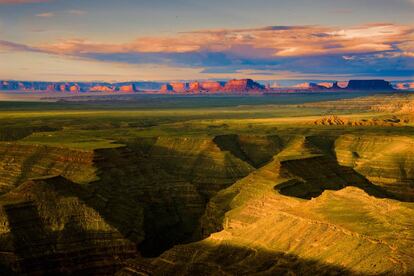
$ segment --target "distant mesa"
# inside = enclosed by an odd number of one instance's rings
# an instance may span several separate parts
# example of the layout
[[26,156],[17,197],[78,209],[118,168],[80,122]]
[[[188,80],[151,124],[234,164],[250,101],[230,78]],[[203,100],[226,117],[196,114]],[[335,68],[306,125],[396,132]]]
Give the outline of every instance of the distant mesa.
[[223,89],[225,82],[211,81],[205,81],[201,83],[202,89],[209,91],[219,91]]
[[394,90],[390,82],[383,80],[350,80],[348,84],[347,89],[354,90]]
[[266,88],[264,86],[256,82],[251,79],[242,79],[238,80],[234,79],[229,81],[225,84],[223,91],[250,91],[254,90],[258,91],[263,90]]
[[137,92],[137,89],[135,85],[133,84],[129,84],[127,85],[123,85],[119,87],[119,91],[122,92]]
[[163,84],[160,90],[162,92],[173,92],[174,90],[173,91],[173,86],[169,84]]
[[328,88],[328,89],[333,87],[334,83],[330,82],[323,82],[316,84],[320,87]]
[[184,92],[188,91],[189,87],[188,83],[184,82],[173,82],[169,84],[173,87],[173,91],[178,92]]
[[414,90],[414,82],[400,82],[395,84],[395,88],[399,90]]
[[265,90],[265,87],[257,82],[256,82],[251,79],[234,79],[227,82],[211,81],[195,81],[187,83],[188,82],[173,82],[165,84],[161,87],[160,92],[190,93],[195,93],[212,92],[210,93],[219,92],[243,92],[260,91]]
[[200,82],[197,81],[189,83],[189,91],[194,92],[202,91],[203,89],[203,88]]
[[94,92],[111,92],[115,91],[114,87],[110,86],[102,85],[97,85],[92,87],[91,87],[89,91]]
[[124,82],[118,83],[96,82],[64,82],[18,81],[8,80],[0,81],[0,90],[7,91],[42,92],[66,92],[70,93],[91,92],[122,93],[133,93],[137,92],[146,93],[171,94],[169,93],[188,94],[201,94],[212,93],[235,94],[263,94],[284,93],[307,92],[342,91],[391,91],[395,89],[402,90],[414,90],[414,82],[394,82],[394,87],[390,82],[383,80],[362,80],[338,81],[306,82],[287,87],[282,87],[276,83],[269,83],[265,86],[251,79],[232,79],[228,81],[216,81],[212,80],[184,82],[177,81],[168,83],[154,82]]
[[328,87],[333,85],[329,83],[321,83],[319,84],[311,82],[304,82],[306,83],[301,83],[294,86],[293,87],[298,89],[313,90],[318,90],[330,88],[331,87]]
[[336,82],[336,86],[334,83],[334,87],[337,86],[335,87],[342,88],[347,88],[349,82],[347,81],[338,81],[340,82]]

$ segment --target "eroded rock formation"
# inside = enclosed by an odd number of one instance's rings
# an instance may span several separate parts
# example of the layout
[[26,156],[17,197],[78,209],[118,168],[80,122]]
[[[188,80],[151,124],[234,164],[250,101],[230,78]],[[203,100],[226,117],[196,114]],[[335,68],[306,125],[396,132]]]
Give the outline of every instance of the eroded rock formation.
[[389,90],[393,90],[393,88],[391,84],[387,81],[383,80],[350,80],[347,86],[347,89],[354,90],[385,90],[383,91]]
[[242,79],[238,80],[234,79],[233,80],[229,80],[225,85],[223,90],[226,91],[243,91],[260,90],[264,90],[264,86],[250,79]]
[[413,270],[413,203],[402,202],[413,200],[412,149],[412,137],[374,137],[351,135],[330,136],[276,135],[263,136],[226,134],[213,137],[165,137],[143,138],[123,141],[124,147],[87,151],[0,142],[2,194],[0,198],[0,265],[17,273],[50,274],[110,274],[127,275],[143,273],[157,275],[174,274],[187,275],[223,273],[231,274],[250,273],[276,274],[285,273],[308,274],[379,274],[383,273],[406,274]]

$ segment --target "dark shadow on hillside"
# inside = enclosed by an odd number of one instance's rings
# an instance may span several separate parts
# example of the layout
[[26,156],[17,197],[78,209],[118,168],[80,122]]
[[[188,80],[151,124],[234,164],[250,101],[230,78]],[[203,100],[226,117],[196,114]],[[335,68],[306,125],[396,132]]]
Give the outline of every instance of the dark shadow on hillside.
[[292,179],[275,186],[275,190],[284,195],[308,199],[314,198],[319,196],[326,190],[339,190],[349,186],[354,186],[360,188],[370,195],[380,198],[385,198],[396,199],[396,196],[387,191],[381,187],[373,184],[367,179],[352,168],[339,165],[336,159],[326,156],[319,156],[310,158],[289,160],[281,162],[281,170],[284,177]]
[[225,135],[219,135],[213,138],[213,142],[223,151],[227,151],[236,157],[248,163],[254,167],[259,168],[265,164],[272,160],[273,156],[282,150],[283,146],[283,142],[278,136],[274,135],[264,136],[246,135],[242,136],[235,134],[229,134]]
[[159,258],[151,259],[138,258],[127,262],[126,267],[119,271],[117,275],[141,275],[140,273],[155,275],[363,275],[350,270],[339,265],[325,263],[315,260],[304,259],[292,254],[288,254],[276,251],[272,251],[257,247],[253,248],[238,246],[223,242],[221,245],[208,245],[205,243],[194,243],[176,247],[162,254]]
[[[99,170],[98,175],[100,179],[87,185],[83,186],[72,183],[80,188],[76,191],[65,190],[60,187],[68,184],[54,185],[62,196],[74,196],[80,199],[87,205],[97,211],[105,220],[109,224],[116,228],[123,236],[136,244],[141,254],[150,257],[154,257],[177,244],[194,241],[193,236],[198,229],[199,219],[203,215],[207,203],[211,196],[220,190],[229,186],[242,177],[246,176],[248,172],[236,172],[230,169],[221,175],[214,168],[221,168],[211,156],[206,166],[201,166],[202,162],[201,157],[195,157],[191,154],[187,157],[180,156],[180,152],[154,145],[154,139],[149,139],[139,144],[129,144],[125,147],[113,149],[96,150],[95,163]],[[225,167],[234,165],[233,160],[224,159]],[[47,182],[62,181],[69,184],[69,180],[52,179]],[[193,159],[190,164],[185,164],[186,158]],[[230,158],[226,154],[223,158]]]
[[36,202],[30,201],[5,205],[4,209],[7,216],[10,228],[10,235],[7,237],[1,237],[1,240],[12,238],[13,250],[11,254],[15,257],[9,257],[8,263],[10,267],[3,265],[5,271],[10,271],[11,274],[1,274],[4,275],[11,275],[15,273],[29,275],[71,275],[75,273],[79,273],[83,275],[113,275],[121,266],[122,261],[137,255],[133,243],[128,244],[118,240],[122,237],[117,237],[112,233],[88,231],[78,226],[80,222],[74,217],[69,220],[61,231],[57,230],[53,231],[46,227],[44,221],[39,215]]

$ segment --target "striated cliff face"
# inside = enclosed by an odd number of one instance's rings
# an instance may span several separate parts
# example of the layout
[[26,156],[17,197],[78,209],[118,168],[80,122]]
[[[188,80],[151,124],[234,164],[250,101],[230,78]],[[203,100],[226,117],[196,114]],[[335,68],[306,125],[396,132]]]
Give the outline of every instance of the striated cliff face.
[[201,85],[204,90],[211,91],[221,91],[223,88],[223,84],[217,81],[205,81],[201,83]]
[[92,87],[91,87],[89,91],[94,92],[111,92],[115,91],[114,87],[110,86],[102,85],[97,85]]
[[127,85],[123,85],[118,88],[120,92],[137,92],[137,89],[135,85],[133,84],[129,84]]
[[160,90],[162,92],[171,92],[173,91],[173,87],[169,84],[163,84]]
[[197,92],[203,90],[203,88],[201,84],[202,83],[195,81],[197,82],[190,82],[189,85],[189,91],[193,92]]
[[136,245],[125,237],[113,226],[107,223],[100,213],[86,204],[84,200],[87,196],[79,184],[75,184],[60,177],[56,177],[43,180],[28,181],[11,192],[0,198],[0,243],[1,247],[0,264],[10,267],[18,274],[42,275],[47,274],[70,274],[74,273],[87,274],[91,273],[109,275],[120,269],[123,261],[137,255]]
[[[282,176],[281,162],[275,156],[275,160],[220,192],[211,200],[206,210],[203,227],[214,226],[213,221],[217,222],[211,232],[216,232],[200,242],[176,246],[154,259],[137,258],[127,262],[126,267],[120,270],[116,275],[132,275],[146,271],[154,275],[177,274],[181,275],[208,274],[226,274],[235,275],[239,273],[272,275],[287,274],[339,275],[378,274],[384,273],[401,274],[409,273],[413,269],[412,262],[414,257],[412,250],[413,224],[410,216],[414,214],[411,205],[385,199],[378,199],[355,187],[348,187],[338,191],[325,191],[317,198],[307,201],[281,195],[276,188],[290,179]],[[323,181],[335,174],[329,168]],[[314,182],[320,175],[320,170],[314,169]],[[395,240],[394,231],[400,232],[399,239]],[[384,209],[393,211],[384,213]]]
[[373,183],[377,184],[405,199],[414,200],[414,139],[410,137],[392,136],[373,136],[367,135],[363,136],[359,135],[343,135],[336,140],[334,150],[339,163],[344,166],[351,167],[363,175]]
[[396,83],[395,85],[395,88],[399,90],[413,90],[414,88],[414,82],[404,82],[400,83]]
[[0,143],[0,179],[5,187],[0,198],[0,272],[3,267],[18,273],[45,274],[100,274],[136,275],[140,273],[157,275],[176,274],[182,275],[259,273],[264,274],[379,274],[383,273],[404,274],[413,271],[414,226],[411,218],[414,214],[412,203],[386,199],[393,198],[413,201],[411,187],[414,182],[412,172],[412,137],[373,137],[361,135],[323,136],[281,135],[283,136],[233,135],[142,138],[124,141],[124,147],[86,151],[11,143]]
[[[72,273],[90,271],[111,274],[123,259],[140,253],[147,256],[156,255],[175,244],[190,241],[208,200],[219,191],[250,173],[255,168],[226,151],[222,151],[211,138],[165,138],[142,139],[129,143],[124,147],[113,149],[103,149],[90,152],[52,148],[44,146],[30,146],[7,143],[3,144],[1,178],[4,184],[4,194],[0,199],[6,213],[0,214],[3,225],[14,224],[13,229],[4,228],[4,244],[9,244],[16,228],[16,235],[36,235],[32,244],[22,245],[17,249],[13,247],[1,248],[11,254],[0,255],[0,263],[6,263],[8,267],[15,267],[16,272],[35,271],[42,273]],[[28,178],[45,177],[50,175],[63,175],[69,179],[54,177],[26,182]],[[60,226],[47,224],[56,221]],[[73,221],[65,222],[65,217]],[[68,203],[72,208],[65,208]],[[71,227],[76,227],[74,233]],[[50,259],[54,265],[50,266]]]
[[93,163],[94,154],[92,152],[49,147],[38,145],[24,145],[16,143],[3,143],[0,143],[0,194],[6,193],[31,178],[61,175],[68,179],[78,183],[86,183],[96,179],[95,170]]
[[175,92],[185,92],[187,91],[189,87],[188,83],[182,82],[174,82],[170,83],[170,84]]
[[188,92],[238,92],[238,93],[242,92],[257,91],[263,90],[266,88],[264,86],[250,79],[242,79],[238,80],[234,79],[225,83],[221,83],[216,81],[206,81],[200,82],[196,81],[188,83],[182,82],[173,82],[166,85],[161,89],[161,92],[172,91],[181,93]]

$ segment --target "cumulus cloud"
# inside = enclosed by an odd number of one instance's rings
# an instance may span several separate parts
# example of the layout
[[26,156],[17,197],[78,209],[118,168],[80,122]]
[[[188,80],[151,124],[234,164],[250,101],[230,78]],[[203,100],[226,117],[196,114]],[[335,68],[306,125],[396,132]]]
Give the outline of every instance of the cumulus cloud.
[[110,62],[118,62],[132,64],[164,64],[182,67],[198,67],[209,73],[216,72],[234,72],[240,70],[284,71],[282,70],[320,74],[335,72],[337,74],[390,74],[413,75],[414,71],[413,59],[414,47],[414,30],[412,26],[381,23],[357,26],[345,28],[320,26],[270,26],[261,28],[241,29],[223,29],[205,30],[181,33],[170,36],[141,37],[127,43],[103,43],[81,39],[69,39],[35,45],[7,45],[9,50],[42,52],[51,54],[77,57]]

